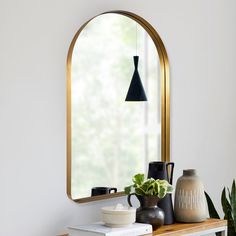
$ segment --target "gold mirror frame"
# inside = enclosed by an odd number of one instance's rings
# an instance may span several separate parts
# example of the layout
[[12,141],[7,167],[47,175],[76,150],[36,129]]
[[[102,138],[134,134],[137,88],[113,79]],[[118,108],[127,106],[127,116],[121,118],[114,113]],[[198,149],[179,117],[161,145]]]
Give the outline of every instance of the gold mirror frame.
[[88,23],[96,17],[104,14],[111,13],[121,14],[122,15],[130,18],[135,21],[143,27],[148,33],[152,39],[157,49],[158,54],[160,63],[161,95],[161,160],[168,162],[170,161],[170,90],[169,67],[168,56],[164,45],[160,37],[156,31],[146,20],[139,16],[131,12],[123,11],[117,10],[119,11],[110,11],[99,14],[89,20],[82,25],[75,35],[70,45],[67,57],[67,194],[70,199],[76,202],[80,203],[111,198],[123,196],[125,194],[122,192],[117,193],[84,198],[76,199],[72,199],[71,186],[71,147],[71,65],[72,55],[75,43],[81,32]]

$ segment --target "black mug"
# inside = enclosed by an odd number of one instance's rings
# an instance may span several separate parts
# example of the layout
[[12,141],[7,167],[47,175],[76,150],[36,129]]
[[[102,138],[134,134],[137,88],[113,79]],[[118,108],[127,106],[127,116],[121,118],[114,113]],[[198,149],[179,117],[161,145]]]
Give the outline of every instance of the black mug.
[[103,187],[93,187],[91,190],[91,196],[95,196],[99,195],[110,194],[112,190],[113,191],[115,191],[112,193],[116,193],[117,192],[117,188]]

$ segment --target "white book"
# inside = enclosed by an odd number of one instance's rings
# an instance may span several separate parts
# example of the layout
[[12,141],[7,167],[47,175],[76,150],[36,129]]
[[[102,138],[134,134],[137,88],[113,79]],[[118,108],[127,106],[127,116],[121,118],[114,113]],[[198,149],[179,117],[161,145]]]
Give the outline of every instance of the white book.
[[149,224],[147,224],[135,223],[127,227],[113,228],[105,226],[105,224],[101,222],[97,222],[92,224],[73,226],[75,227],[69,227],[70,231],[70,236],[138,236],[152,233],[152,226]]

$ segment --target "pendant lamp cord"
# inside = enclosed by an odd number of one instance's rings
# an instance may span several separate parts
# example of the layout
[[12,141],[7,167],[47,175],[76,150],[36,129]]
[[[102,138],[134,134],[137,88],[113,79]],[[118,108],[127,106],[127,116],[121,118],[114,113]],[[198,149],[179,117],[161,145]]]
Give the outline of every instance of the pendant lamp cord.
[[138,45],[137,40],[137,21],[136,24],[136,57],[137,55],[137,43]]

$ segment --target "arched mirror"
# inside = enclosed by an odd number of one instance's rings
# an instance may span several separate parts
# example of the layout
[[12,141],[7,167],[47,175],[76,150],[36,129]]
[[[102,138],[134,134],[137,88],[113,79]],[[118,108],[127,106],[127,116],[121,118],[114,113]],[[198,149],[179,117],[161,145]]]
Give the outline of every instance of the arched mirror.
[[[132,176],[137,173],[146,173],[150,161],[160,160],[169,162],[169,71],[167,54],[164,46],[158,34],[150,24],[140,17],[130,12],[115,11],[104,13],[93,18],[84,24],[75,35],[69,49],[67,61],[67,194],[72,200],[83,202],[121,196],[124,186],[129,184]],[[147,98],[147,102],[129,102],[125,100],[134,70],[133,56],[139,55],[138,70]],[[104,187],[107,194],[93,196],[92,189],[98,187]]]

